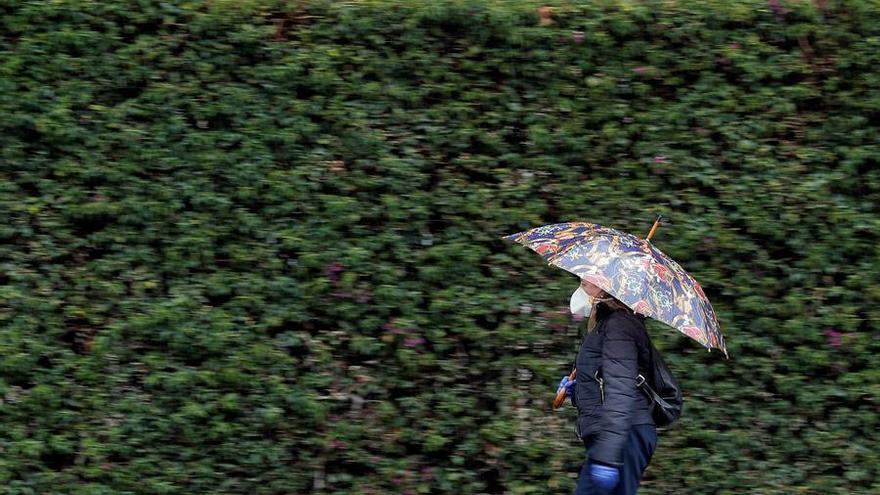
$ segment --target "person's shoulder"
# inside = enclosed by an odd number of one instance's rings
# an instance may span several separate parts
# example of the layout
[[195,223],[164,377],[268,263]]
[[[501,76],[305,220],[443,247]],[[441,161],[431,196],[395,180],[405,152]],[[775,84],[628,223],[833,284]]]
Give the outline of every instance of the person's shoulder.
[[625,335],[630,337],[634,337],[642,331],[644,325],[640,318],[632,313],[624,310],[620,310],[610,313],[607,317],[607,330],[609,334]]
[[609,313],[606,318],[607,318],[609,322],[622,323],[638,323],[638,317],[631,311],[623,309],[619,309]]

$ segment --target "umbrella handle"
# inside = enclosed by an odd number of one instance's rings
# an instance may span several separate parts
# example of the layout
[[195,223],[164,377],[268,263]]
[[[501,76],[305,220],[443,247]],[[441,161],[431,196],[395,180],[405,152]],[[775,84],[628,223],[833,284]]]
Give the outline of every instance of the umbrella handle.
[[[558,392],[553,402],[553,408],[558,409],[562,406],[567,396],[566,389],[564,388]],[[570,381],[576,379],[576,369],[574,369],[569,376]]]

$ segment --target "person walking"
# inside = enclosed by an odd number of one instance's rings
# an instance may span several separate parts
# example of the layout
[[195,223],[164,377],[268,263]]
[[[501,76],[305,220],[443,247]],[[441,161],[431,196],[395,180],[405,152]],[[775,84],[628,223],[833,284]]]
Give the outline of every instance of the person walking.
[[592,283],[583,280],[571,299],[571,312],[587,317],[587,331],[576,358],[576,376],[573,381],[567,376],[563,377],[556,392],[566,390],[578,412],[575,431],[585,446],[586,456],[578,479],[575,495],[636,495],[643,474],[651,459],[657,444],[657,434],[652,412],[651,399],[637,387],[637,378],[640,373],[644,374],[650,364],[650,343],[644,323],[644,317],[633,312],[630,308]]
[[616,229],[589,222],[567,222],[542,226],[503,237],[536,251],[548,264],[564,269],[580,278],[581,284],[570,300],[572,313],[588,317],[587,330],[576,359],[576,370],[560,382],[552,407],[559,408],[568,395],[578,411],[576,431],[586,450],[575,495],[629,495],[637,493],[640,481],[657,445],[656,426],[667,426],[680,419],[682,407],[681,390],[647,335],[644,322],[646,316],[673,328],[709,349],[716,348],[727,354],[724,338],[714,311],[700,284],[677,263],[650,242],[663,219],[659,215],[644,239]]

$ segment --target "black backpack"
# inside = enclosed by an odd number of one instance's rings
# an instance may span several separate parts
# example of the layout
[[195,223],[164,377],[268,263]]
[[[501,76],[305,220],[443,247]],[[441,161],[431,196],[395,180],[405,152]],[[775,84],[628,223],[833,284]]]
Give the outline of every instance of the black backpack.
[[652,416],[657,427],[669,426],[680,418],[682,412],[683,400],[681,388],[662,358],[655,346],[649,341],[650,360],[647,378],[640,373],[637,378],[637,386],[645,392],[652,401]]

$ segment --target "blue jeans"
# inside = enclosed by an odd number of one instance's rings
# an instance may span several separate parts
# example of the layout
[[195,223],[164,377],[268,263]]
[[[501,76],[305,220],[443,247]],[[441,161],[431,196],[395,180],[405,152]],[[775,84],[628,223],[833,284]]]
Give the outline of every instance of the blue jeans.
[[[648,464],[657,445],[657,437],[655,425],[637,425],[631,426],[623,454],[623,464],[620,468],[620,481],[612,491],[605,491],[593,485],[589,477],[590,465],[589,457],[583,462],[575,492],[575,495],[636,495],[642,475]],[[593,438],[588,437],[584,439],[588,457]]]

